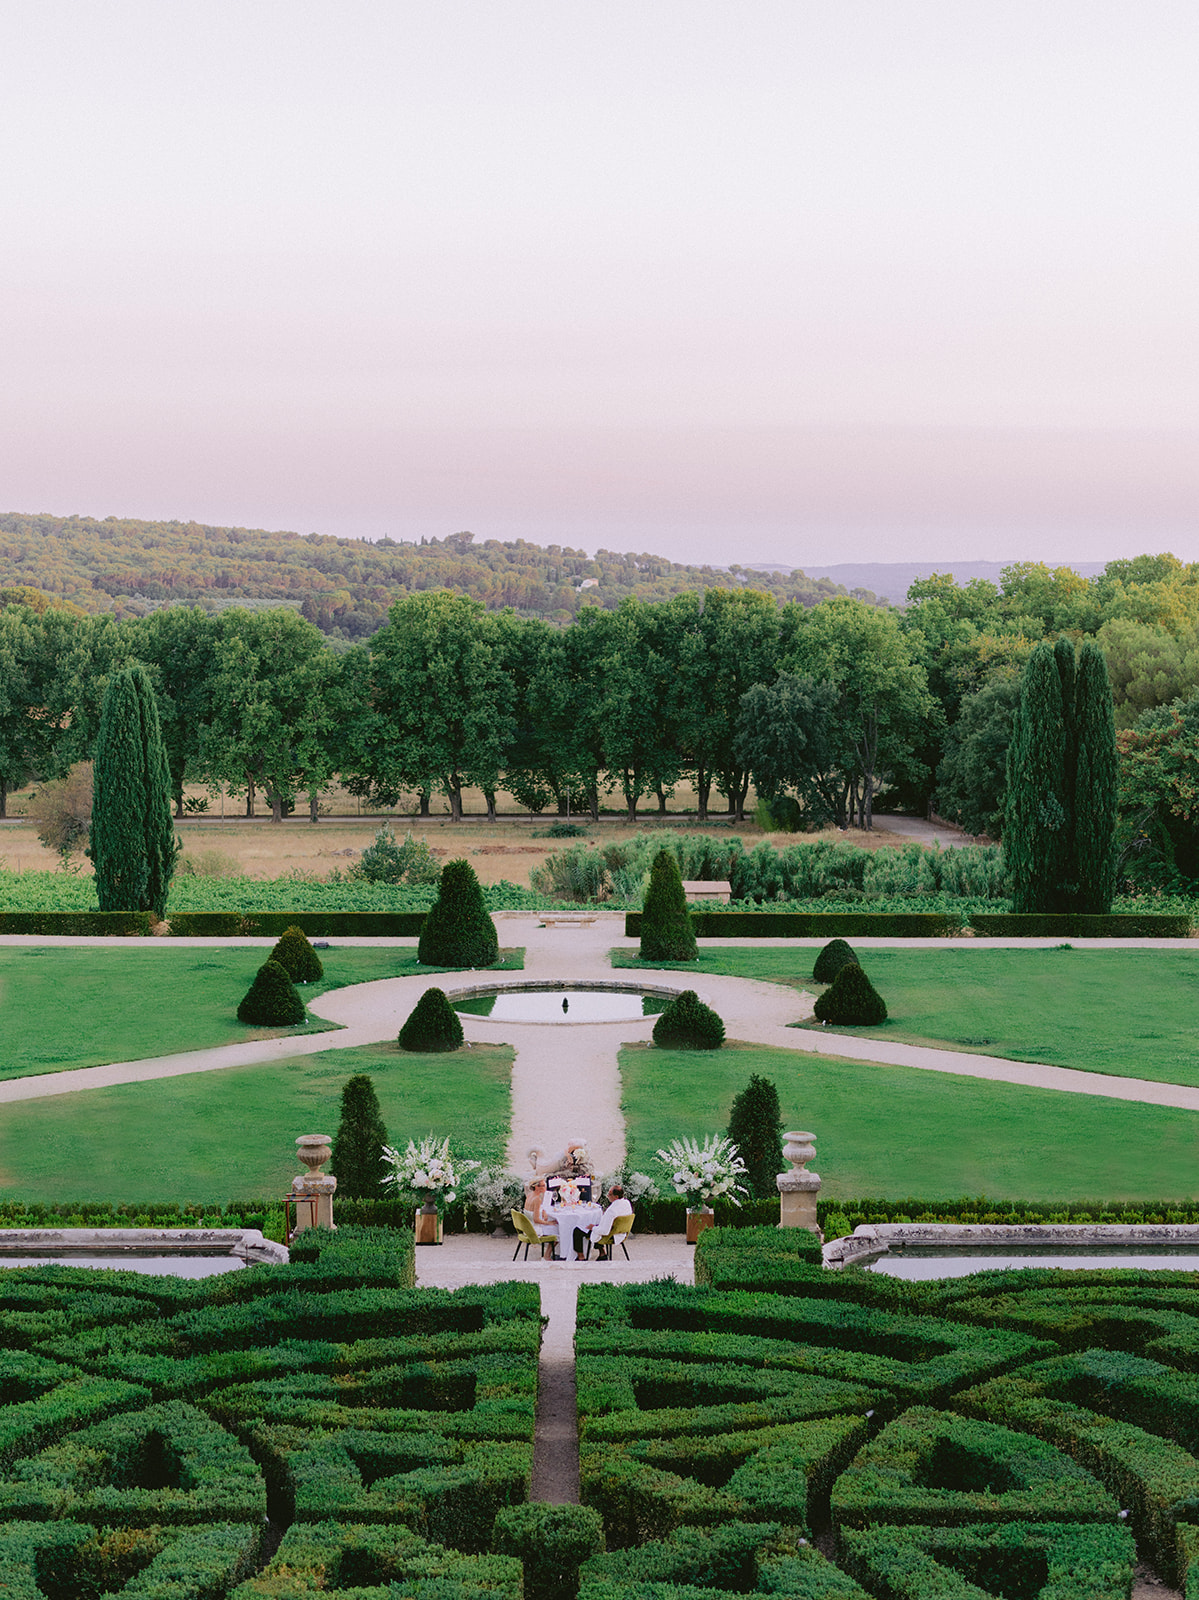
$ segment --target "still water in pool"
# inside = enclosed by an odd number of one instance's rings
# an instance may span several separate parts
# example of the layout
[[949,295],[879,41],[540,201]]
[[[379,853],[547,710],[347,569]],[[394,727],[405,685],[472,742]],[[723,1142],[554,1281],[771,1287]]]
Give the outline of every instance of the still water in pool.
[[1037,1267],[1072,1269],[1120,1268],[1141,1270],[1164,1269],[1191,1271],[1199,1269],[1199,1252],[1192,1246],[1145,1245],[1124,1247],[1101,1245],[1090,1248],[1066,1245],[1038,1247],[998,1245],[973,1249],[907,1246],[868,1263],[866,1270],[915,1281],[957,1277],[984,1271]]
[[509,989],[490,994],[451,1001],[455,1010],[463,1014],[484,1017],[496,1021],[535,1023],[585,1023],[627,1021],[659,1014],[669,1002],[663,997],[608,990],[570,990],[534,991]]

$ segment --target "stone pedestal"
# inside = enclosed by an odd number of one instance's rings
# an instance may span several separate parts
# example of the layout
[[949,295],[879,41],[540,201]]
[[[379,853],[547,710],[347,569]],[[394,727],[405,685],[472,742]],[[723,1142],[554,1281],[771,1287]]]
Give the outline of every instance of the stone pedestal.
[[795,1131],[784,1133],[784,1157],[790,1164],[789,1170],[779,1175],[776,1180],[780,1195],[780,1227],[805,1227],[818,1234],[817,1211],[817,1197],[821,1184],[820,1176],[806,1170],[806,1162],[815,1156],[815,1133]]
[[323,1174],[318,1170],[332,1156],[331,1137],[327,1135],[309,1135],[296,1138],[298,1160],[308,1169],[306,1173],[293,1179],[292,1186],[296,1218],[294,1233],[298,1234],[310,1227],[335,1228],[333,1217],[333,1197],[337,1184],[336,1176]]

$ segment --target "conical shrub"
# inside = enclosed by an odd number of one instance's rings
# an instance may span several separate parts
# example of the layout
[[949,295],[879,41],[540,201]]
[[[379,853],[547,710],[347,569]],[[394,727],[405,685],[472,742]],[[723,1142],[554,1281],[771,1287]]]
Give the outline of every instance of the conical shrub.
[[780,1105],[777,1087],[772,1081],[758,1074],[752,1074],[746,1087],[736,1095],[732,1103],[727,1133],[746,1165],[745,1181],[753,1198],[772,1198],[777,1192],[776,1178],[783,1169]]
[[241,1022],[262,1026],[289,1026],[305,1022],[306,1016],[304,1004],[287,972],[278,962],[268,959],[259,969],[252,985],[238,1008],[237,1015]]
[[431,987],[424,992],[399,1032],[398,1041],[404,1050],[426,1052],[449,1052],[462,1045],[465,1038],[461,1022],[441,988]]
[[834,939],[824,946],[817,956],[812,975],[814,981],[824,984],[831,983],[843,966],[857,962],[857,957],[848,943],[842,939]]
[[723,1022],[716,1012],[700,1001],[695,991],[688,990],[681,993],[660,1015],[654,1027],[652,1036],[655,1044],[663,1048],[718,1049],[724,1043],[725,1031]]
[[277,942],[269,958],[283,967],[294,983],[318,982],[323,977],[323,965],[302,929],[293,925],[285,930]]
[[815,1002],[815,1017],[822,1022],[844,1025],[877,1025],[887,1020],[887,1006],[872,985],[860,965],[854,962],[842,967],[827,990]]
[[438,896],[425,921],[418,945],[418,961],[427,965],[455,968],[487,967],[499,960],[498,939],[494,923],[486,907],[481,887],[474,870],[465,859],[447,862],[441,874]]
[[372,1078],[366,1074],[358,1074],[347,1080],[342,1090],[339,1126],[332,1145],[332,1173],[337,1177],[339,1198],[380,1200],[385,1197],[383,1151],[388,1139]]
[[642,910],[639,954],[642,960],[677,962],[696,960],[698,954],[693,924],[688,909],[677,860],[671,851],[661,850],[654,859]]

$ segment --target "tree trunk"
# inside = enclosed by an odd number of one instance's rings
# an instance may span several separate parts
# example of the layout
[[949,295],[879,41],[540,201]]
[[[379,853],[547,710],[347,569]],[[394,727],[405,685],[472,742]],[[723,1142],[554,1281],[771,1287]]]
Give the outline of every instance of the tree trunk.
[[627,809],[627,822],[635,825],[638,800],[638,775],[626,768],[623,773],[623,786]]
[[419,794],[419,815],[425,819],[430,816],[430,794],[428,790],[421,790]]
[[593,823],[598,823],[599,819],[599,806],[598,785],[592,785],[589,790],[588,794],[591,817]]
[[246,813],[244,814],[249,818],[255,817],[255,799],[256,787],[252,778],[247,781]]
[[452,775],[446,785],[451,808],[451,821],[460,822],[463,816],[461,790],[461,781],[456,775]]
[[268,791],[271,810],[271,816],[272,824],[281,824],[283,817],[283,796],[278,792],[272,789]]
[[309,793],[309,817],[310,823],[315,824],[319,822],[319,791],[313,788]]
[[0,777],[0,818],[7,818],[7,802],[8,786],[6,778]]
[[493,824],[497,822],[496,799],[496,795],[494,790],[488,790],[484,789],[484,794],[486,802],[487,812],[487,819],[489,823]]
[[711,785],[711,775],[701,764],[696,770],[696,785],[698,816],[699,820],[707,820]]
[[655,785],[655,790],[658,800],[658,814],[664,817],[667,813],[667,797],[663,789],[662,785],[659,783]]

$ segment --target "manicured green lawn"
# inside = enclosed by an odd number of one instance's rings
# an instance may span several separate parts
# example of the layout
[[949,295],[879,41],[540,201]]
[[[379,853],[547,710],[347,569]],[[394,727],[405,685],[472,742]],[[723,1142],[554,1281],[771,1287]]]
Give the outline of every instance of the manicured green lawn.
[[[268,953],[268,949],[178,947],[165,941],[152,944],[74,947],[9,947],[0,949],[0,1080],[287,1035],[329,1031],[333,1025],[317,1019],[294,1029],[254,1029],[236,1021],[236,1009]],[[326,975],[321,983],[300,988],[306,998],[343,986],[389,977],[446,970],[418,965],[415,948],[353,947],[335,947],[321,953]],[[501,967],[523,967],[523,950],[501,951]]]
[[[1199,944],[1194,950],[1056,949],[858,949],[862,964],[888,1006],[889,1022],[880,1027],[836,1031],[1113,1074],[1199,1086]],[[755,950],[726,948],[702,950],[699,961],[684,969],[776,981],[819,992],[810,975],[817,951],[811,948]],[[613,952],[614,966],[638,965],[623,952]]]
[[816,1131],[818,1155],[811,1167],[822,1175],[824,1196],[949,1199],[965,1195],[1061,1202],[1088,1199],[1185,1199],[1199,1194],[1199,1113],[787,1051],[749,1045],[712,1052],[680,1052],[633,1044],[621,1050],[624,1107],[633,1162],[642,1171],[660,1172],[652,1154],[672,1137],[724,1132],[732,1099],[756,1071],[778,1086],[784,1127]]
[[266,1065],[247,1066],[50,1097],[7,1105],[0,1120],[0,1195],[40,1202],[92,1199],[121,1203],[148,1200],[225,1203],[232,1200],[282,1197],[301,1168],[294,1156],[297,1135],[336,1132],[342,1086],[348,1077],[365,1071],[373,1077],[391,1142],[400,1145],[431,1132],[450,1136],[454,1153],[492,1163],[503,1156],[510,1120],[511,1048],[478,1045],[450,1054],[408,1054],[394,1044],[326,1051]]

